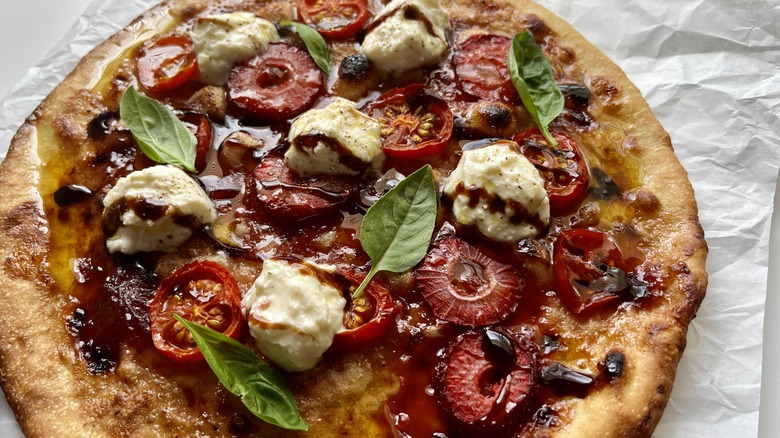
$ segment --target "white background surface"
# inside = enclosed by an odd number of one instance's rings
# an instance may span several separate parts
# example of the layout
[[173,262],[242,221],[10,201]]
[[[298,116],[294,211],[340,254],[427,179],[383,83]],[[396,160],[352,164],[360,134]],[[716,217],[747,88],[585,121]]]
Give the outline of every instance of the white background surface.
[[[28,0],[4,2],[0,16],[0,57],[3,61],[3,67],[0,71],[0,96],[4,96],[24,74],[30,68],[37,64],[63,37],[91,0]],[[780,429],[780,417],[777,413],[777,408],[780,404],[780,380],[774,371],[780,360],[780,299],[770,293],[767,302],[764,345],[764,371],[762,385],[762,408],[760,437],[767,438],[778,436]],[[603,44],[594,41],[611,57],[624,67],[620,60],[629,56],[622,50],[620,41]],[[770,262],[776,265],[780,259],[777,249],[777,236],[780,232],[780,227],[775,225]],[[776,290],[780,285],[780,276],[770,269],[769,290]],[[746,7],[762,2],[753,0],[739,0],[739,4]],[[738,437],[751,435],[731,432],[717,435]],[[774,52],[780,60],[780,47],[765,47]],[[564,7],[556,11],[565,16],[571,12]],[[562,4],[566,2],[552,0],[544,4]],[[584,29],[580,29],[589,39],[594,40]],[[745,407],[737,404],[733,409],[738,410]],[[775,132],[780,131],[780,126],[774,126]],[[775,35],[775,42],[779,40],[780,36]],[[630,73],[632,80],[638,78]],[[717,0],[711,0],[715,3],[724,3]],[[776,148],[780,149],[780,144],[774,144]],[[780,93],[777,88],[771,92]],[[777,107],[768,110],[778,111]],[[714,21],[718,17],[709,17]],[[600,13],[601,18],[606,14]]]

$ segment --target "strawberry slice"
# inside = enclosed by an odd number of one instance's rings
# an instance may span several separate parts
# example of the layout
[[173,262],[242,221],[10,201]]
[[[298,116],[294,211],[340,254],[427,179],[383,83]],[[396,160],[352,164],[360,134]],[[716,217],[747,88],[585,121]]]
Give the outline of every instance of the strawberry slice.
[[415,272],[416,279],[421,288],[423,297],[437,318],[469,327],[475,327],[494,324],[503,320],[516,309],[522,294],[524,285],[517,270],[511,266],[499,262],[483,254],[479,249],[452,235],[443,235],[438,238],[422,263]]
[[283,158],[275,156],[268,156],[254,170],[257,194],[257,199],[261,208],[282,220],[289,219],[298,220],[329,213],[337,211],[359,189],[358,180],[349,177],[328,175],[320,176],[313,178],[301,178],[294,174],[285,164]]
[[461,431],[473,434],[501,433],[526,416],[531,411],[537,382],[537,347],[529,340],[503,327],[496,327],[485,330],[470,331],[458,337],[448,348],[442,363],[438,366],[435,381],[438,404],[447,417]]

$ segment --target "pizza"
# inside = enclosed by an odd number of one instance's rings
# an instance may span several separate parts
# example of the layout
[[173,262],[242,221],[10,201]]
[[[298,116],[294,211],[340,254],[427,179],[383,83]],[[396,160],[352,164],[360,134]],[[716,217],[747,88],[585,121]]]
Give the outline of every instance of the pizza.
[[0,365],[3,389],[26,436],[394,436],[399,437],[514,436],[650,436],[668,400],[688,329],[706,290],[706,247],[691,186],[666,134],[637,90],[614,64],[555,15],[528,0],[393,0],[386,4],[359,0],[170,0],[152,9],[88,54],[21,126],[0,169],[2,234]]

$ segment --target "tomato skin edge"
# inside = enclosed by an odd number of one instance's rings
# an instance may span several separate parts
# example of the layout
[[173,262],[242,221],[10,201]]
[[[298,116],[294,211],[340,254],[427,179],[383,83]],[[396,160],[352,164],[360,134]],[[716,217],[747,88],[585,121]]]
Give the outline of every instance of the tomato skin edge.
[[164,330],[167,324],[175,321],[171,314],[175,313],[183,318],[192,321],[189,317],[176,311],[162,313],[166,303],[181,285],[197,279],[206,279],[222,285],[223,290],[217,295],[213,295],[210,299],[219,298],[223,300],[218,304],[226,304],[232,311],[230,324],[222,333],[237,340],[241,337],[245,324],[241,307],[241,294],[240,289],[236,281],[225,268],[218,264],[210,261],[194,261],[178,269],[174,273],[163,279],[149,307],[152,340],[158,352],[174,362],[189,364],[201,363],[205,361],[203,355],[197,347],[186,349],[177,346],[169,342],[165,337]]
[[[621,294],[602,292],[594,294],[593,298],[587,302],[583,302],[581,297],[572,284],[572,273],[568,262],[573,258],[564,247],[564,241],[576,238],[591,239],[599,237],[608,242],[608,236],[602,232],[585,229],[572,229],[561,232],[555,240],[553,254],[553,269],[559,297],[571,312],[578,315],[603,307],[621,298]],[[622,260],[622,255],[616,246],[614,250]],[[578,259],[574,262],[584,262]]]
[[454,117],[452,111],[447,103],[434,93],[425,88],[423,84],[415,83],[399,88],[393,89],[381,95],[373,102],[368,105],[365,111],[369,116],[374,117],[379,113],[398,105],[407,106],[410,113],[415,113],[414,108],[424,108],[430,109],[432,114],[441,119],[436,137],[411,145],[402,145],[396,141],[398,137],[408,138],[415,132],[408,132],[407,126],[396,127],[391,135],[382,137],[382,148],[384,153],[393,158],[404,159],[418,159],[439,153],[449,144],[454,124]]
[[374,311],[370,321],[355,328],[342,330],[335,334],[331,348],[336,351],[351,351],[368,348],[379,343],[394,324],[398,309],[390,292],[376,280],[372,280],[365,290],[365,295],[372,297]]

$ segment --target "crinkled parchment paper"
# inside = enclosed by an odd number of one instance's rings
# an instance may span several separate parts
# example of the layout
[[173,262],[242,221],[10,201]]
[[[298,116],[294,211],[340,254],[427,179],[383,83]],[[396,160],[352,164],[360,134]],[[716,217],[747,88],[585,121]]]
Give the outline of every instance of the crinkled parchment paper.
[[[693,182],[710,251],[707,265],[710,278],[708,293],[690,329],[687,349],[682,359],[670,402],[656,431],[656,437],[755,437],[758,421],[763,322],[768,260],[768,242],[775,186],[780,162],[780,66],[780,0],[539,0],[544,5],[573,24],[575,28],[624,69],[646,98],[672,139],[676,151]],[[34,68],[0,105],[0,143],[3,153],[19,124],[89,49],[122,27],[153,4],[155,0],[95,0],[60,45],[40,65]],[[6,404],[0,437],[21,435]]]

